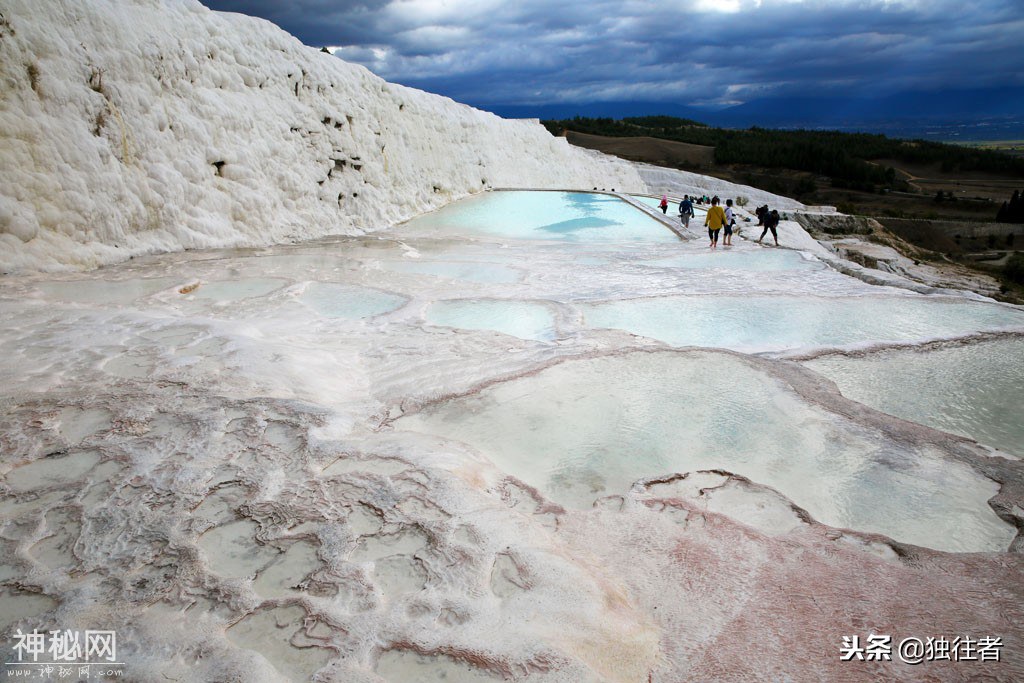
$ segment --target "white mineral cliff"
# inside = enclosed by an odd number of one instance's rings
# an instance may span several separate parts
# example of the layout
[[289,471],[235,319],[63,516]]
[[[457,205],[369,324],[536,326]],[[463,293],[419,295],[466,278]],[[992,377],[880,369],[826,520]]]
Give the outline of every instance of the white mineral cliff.
[[491,186],[590,188],[596,186],[636,192],[647,188],[631,163],[573,147],[531,121],[509,121],[435,95],[386,82],[361,68],[307,46],[268,22],[240,15],[212,12],[193,0],[168,1],[2,0],[0,12],[0,272],[96,267],[146,253],[206,247],[259,245],[331,234],[376,230]]

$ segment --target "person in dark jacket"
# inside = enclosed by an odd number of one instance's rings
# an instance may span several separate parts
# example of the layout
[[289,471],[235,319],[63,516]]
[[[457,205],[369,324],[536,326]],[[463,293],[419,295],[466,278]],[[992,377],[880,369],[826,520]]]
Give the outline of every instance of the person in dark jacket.
[[683,200],[680,203],[678,208],[681,221],[684,228],[688,228],[690,218],[694,216],[694,210],[693,205],[688,195],[685,195]]
[[774,239],[776,247],[778,244],[777,227],[780,221],[780,217],[777,210],[771,210],[770,214],[767,212],[763,222],[764,228],[760,237],[757,241],[761,243],[767,232],[770,230]]

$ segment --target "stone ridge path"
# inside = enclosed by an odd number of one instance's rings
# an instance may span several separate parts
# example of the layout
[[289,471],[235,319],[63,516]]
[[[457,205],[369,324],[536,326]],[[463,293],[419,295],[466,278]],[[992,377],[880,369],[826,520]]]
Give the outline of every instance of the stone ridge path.
[[[640,209],[666,226],[676,234],[681,240],[690,240],[695,239],[694,235],[684,232],[681,225],[678,221],[678,213],[673,214],[663,214],[657,209],[649,206],[641,202],[631,195],[614,192],[612,193],[601,193],[615,196]],[[670,200],[670,209],[674,201],[676,208],[681,200],[681,199]]]

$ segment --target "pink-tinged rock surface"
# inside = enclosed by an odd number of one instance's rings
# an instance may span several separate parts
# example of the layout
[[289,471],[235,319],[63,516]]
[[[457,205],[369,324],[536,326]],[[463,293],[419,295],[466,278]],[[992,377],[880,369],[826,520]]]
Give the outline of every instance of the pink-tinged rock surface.
[[[575,553],[594,562],[624,583],[634,608],[650,616],[659,627],[661,657],[651,670],[651,681],[730,680],[860,681],[865,680],[1018,680],[1024,673],[1020,626],[1024,611],[1024,563],[1018,555],[1000,553],[950,554],[895,544],[884,538],[807,523],[783,535],[771,536],[719,514],[704,511],[700,500],[626,498],[600,510],[564,518],[560,530]],[[896,646],[906,638],[965,638],[1001,637],[1000,661],[923,662],[915,666],[900,662]],[[843,636],[857,636],[863,647],[871,634],[892,636],[892,661],[840,661]]]

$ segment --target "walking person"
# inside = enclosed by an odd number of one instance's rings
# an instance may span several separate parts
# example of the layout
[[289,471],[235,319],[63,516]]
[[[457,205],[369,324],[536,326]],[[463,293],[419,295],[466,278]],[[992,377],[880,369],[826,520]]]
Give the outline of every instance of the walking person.
[[662,195],[661,201],[659,206],[663,212],[663,214],[667,214],[668,202],[666,195]]
[[710,241],[709,247],[713,249],[717,247],[719,232],[724,224],[726,219],[724,210],[719,204],[719,198],[716,196],[711,199],[711,206],[706,213],[705,225],[708,229],[708,233]]
[[760,244],[768,231],[770,230],[775,242],[775,246],[778,246],[777,227],[780,221],[780,217],[777,210],[771,210],[769,213],[766,209],[764,220],[764,228],[760,237],[757,241]]
[[684,228],[688,228],[689,222],[694,215],[695,214],[693,204],[688,195],[685,195],[683,200],[679,203],[679,212],[681,221]]
[[733,227],[735,226],[735,217],[733,209],[733,199],[726,199],[725,218],[725,222],[723,226],[723,242],[724,246],[731,246],[732,244]]
[[757,226],[763,226],[765,219],[769,212],[768,205],[766,204],[756,209],[755,214],[758,219]]

